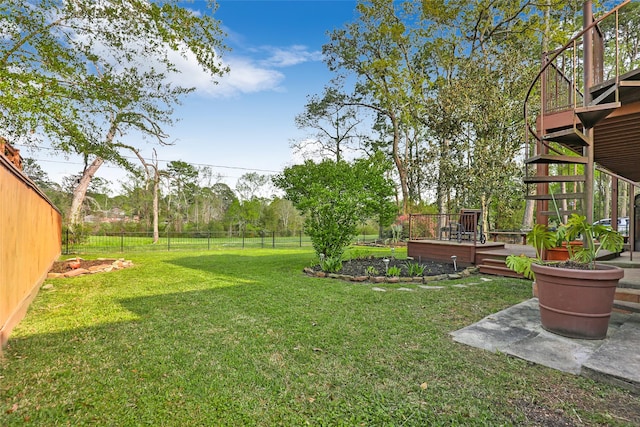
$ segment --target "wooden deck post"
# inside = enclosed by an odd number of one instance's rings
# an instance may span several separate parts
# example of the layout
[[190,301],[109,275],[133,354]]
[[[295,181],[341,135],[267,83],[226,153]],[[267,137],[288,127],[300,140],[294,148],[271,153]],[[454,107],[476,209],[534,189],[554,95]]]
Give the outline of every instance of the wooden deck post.
[[[594,197],[594,174],[595,170],[594,155],[594,132],[593,127],[588,128],[584,127],[584,132],[588,142],[583,150],[583,154],[587,159],[587,164],[584,166],[585,170],[585,187],[584,191],[585,203],[585,215],[589,223],[593,223]],[[584,64],[584,86],[583,93],[584,95],[583,104],[586,108],[591,102],[590,89],[594,81],[593,58],[593,29],[585,32],[583,36]],[[592,1],[588,0],[583,3],[583,28],[587,28],[593,22]]]

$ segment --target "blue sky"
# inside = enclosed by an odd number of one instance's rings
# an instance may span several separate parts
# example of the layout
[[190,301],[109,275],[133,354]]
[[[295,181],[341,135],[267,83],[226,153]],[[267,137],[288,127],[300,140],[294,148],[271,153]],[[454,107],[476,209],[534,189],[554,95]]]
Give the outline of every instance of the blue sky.
[[[291,140],[303,138],[306,133],[295,128],[294,117],[303,110],[308,95],[319,94],[332,76],[322,61],[321,48],[328,40],[327,32],[354,20],[356,2],[352,0],[290,0],[284,1],[262,0],[221,0],[214,16],[220,21],[226,34],[225,43],[232,50],[223,53],[223,61],[232,68],[230,74],[221,79],[218,85],[212,86],[195,68],[187,64],[181,77],[187,86],[197,86],[197,91],[184,98],[183,104],[175,109],[175,118],[180,120],[174,127],[167,129],[175,146],[155,146],[146,143],[139,144],[145,157],[150,158],[154,147],[160,160],[180,160],[199,165],[212,165],[213,172],[225,176],[224,181],[233,188],[237,179],[244,173],[254,171],[265,173],[280,171],[292,162]],[[60,182],[62,176],[80,172],[83,167],[78,157],[51,157],[51,153],[43,150],[35,153],[23,149],[23,156],[35,158],[52,179]],[[103,165],[97,175],[112,182],[114,188],[120,188],[118,181],[125,178],[125,172],[112,165]],[[189,8],[200,9],[205,5],[201,0],[186,4]]]

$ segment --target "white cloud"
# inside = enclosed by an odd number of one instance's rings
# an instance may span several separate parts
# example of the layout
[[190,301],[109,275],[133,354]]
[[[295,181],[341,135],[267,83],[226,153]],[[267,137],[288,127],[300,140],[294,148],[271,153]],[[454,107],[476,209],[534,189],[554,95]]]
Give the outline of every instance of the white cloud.
[[229,60],[230,73],[222,78],[219,84],[216,92],[221,92],[226,94],[235,92],[248,93],[280,89],[279,85],[285,78],[284,74],[276,70],[273,70],[266,67],[261,67],[253,62],[249,59],[241,58],[237,58]]
[[[193,56],[189,55],[186,59],[182,57],[177,53],[171,51],[170,58],[177,66],[180,73],[171,76],[171,80],[180,85],[194,87],[200,94],[215,97],[229,97],[243,94],[267,91],[278,91],[283,90],[281,85],[285,78],[285,74],[277,69],[298,65],[302,63],[321,60],[321,52],[309,52],[304,46],[295,45],[288,48],[264,47],[254,53],[256,58],[265,51],[269,56],[265,59],[258,59],[246,56],[233,56],[225,57],[220,66],[228,66],[231,71],[223,76],[213,78],[202,70]],[[219,83],[214,85],[214,80]]]
[[267,59],[261,62],[266,65],[276,67],[285,67],[297,65],[302,63],[322,60],[322,54],[318,51],[308,51],[306,47],[301,45],[294,45],[286,49],[275,47],[270,47],[264,48],[272,55]]

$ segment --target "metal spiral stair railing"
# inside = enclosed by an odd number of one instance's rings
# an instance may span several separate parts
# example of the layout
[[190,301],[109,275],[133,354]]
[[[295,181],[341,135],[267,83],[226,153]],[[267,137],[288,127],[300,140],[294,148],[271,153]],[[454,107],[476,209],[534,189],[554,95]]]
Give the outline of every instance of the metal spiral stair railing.
[[[584,28],[562,47],[551,54],[546,60],[530,86],[526,95],[524,105],[525,131],[525,152],[527,157],[524,165],[536,165],[536,175],[531,176],[527,166],[524,181],[528,188],[530,183],[537,186],[535,196],[528,193],[524,198],[537,201],[539,215],[550,216],[563,216],[580,210],[579,205],[584,206],[585,194],[584,188],[587,178],[585,171],[590,159],[584,154],[585,148],[593,144],[593,137],[584,133],[584,128],[591,128],[620,106],[619,94],[620,76],[618,65],[618,12],[632,0],[626,0]],[[579,64],[584,65],[584,58],[578,58],[579,47],[585,34],[591,30],[599,38],[592,44],[595,48],[593,67],[600,67],[599,73],[603,73],[604,39],[598,25],[611,16],[615,16],[616,51],[615,56],[615,82],[599,92],[595,98],[586,103],[583,96],[590,96],[589,89],[602,83],[602,76],[592,73],[599,79],[582,93],[577,85]],[[555,128],[545,126],[545,116],[564,112],[571,114],[570,124]],[[530,101],[536,87],[541,87],[540,96],[540,110],[536,119],[537,129],[533,127],[530,115]],[[573,67],[569,76],[555,62],[569,51],[573,55],[568,61]],[[561,185],[573,185],[573,191],[556,194],[549,192],[550,183],[561,183]],[[549,165],[563,165],[567,169],[574,169],[565,174],[549,175]],[[557,205],[560,200],[573,201],[573,210],[560,210]],[[565,101],[565,104],[550,105],[554,101],[547,92],[549,85],[555,90],[555,101]],[[531,136],[535,142],[535,152],[531,155]],[[549,209],[549,201],[553,204],[553,209]],[[553,80],[544,81],[551,76]]]

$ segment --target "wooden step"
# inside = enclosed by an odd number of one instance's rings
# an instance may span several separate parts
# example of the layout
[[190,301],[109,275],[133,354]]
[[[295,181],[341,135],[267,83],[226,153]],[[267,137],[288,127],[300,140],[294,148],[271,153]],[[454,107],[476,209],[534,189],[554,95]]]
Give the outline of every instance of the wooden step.
[[506,256],[502,257],[496,258],[484,258],[478,266],[480,272],[483,273],[503,276],[508,277],[525,278],[521,275],[520,275],[507,267],[506,264]]
[[527,195],[526,194],[524,198],[528,200],[560,200],[565,199],[569,200],[570,199],[584,199],[584,193],[560,193],[558,194],[545,194]]
[[558,175],[556,176],[542,176],[524,177],[523,182],[528,184],[539,183],[545,183],[568,182],[585,182],[585,175]]
[[[588,107],[595,107],[599,105],[605,105],[616,102],[616,92],[619,86],[616,85],[614,81],[605,82],[605,86],[600,86],[598,90],[590,90],[592,98]],[[605,87],[608,85],[610,85],[609,87]]]
[[478,265],[479,271],[482,274],[487,274],[500,276],[505,277],[511,277],[520,279],[524,279],[524,276],[521,275],[508,268],[504,262],[500,265],[488,264],[482,264]]
[[507,255],[494,254],[486,253],[482,253],[476,252],[476,265],[485,264],[493,264],[495,265],[504,266]]
[[628,302],[635,303],[640,303],[640,289],[624,288],[617,287],[615,294],[615,300]]
[[576,128],[572,127],[570,128],[546,134],[543,137],[544,140],[557,142],[561,144],[565,145],[571,148],[575,148],[584,147],[589,145],[589,141],[585,134]]
[[557,155],[551,154],[540,154],[529,158],[525,160],[525,164],[587,164],[587,158],[583,156]]
[[624,80],[619,82],[619,86],[622,87],[640,87],[640,81],[636,80]]
[[594,126],[599,122],[621,106],[621,102],[611,102],[603,104],[597,104],[584,107],[580,107],[575,109],[576,114],[585,127],[590,128]]
[[635,303],[626,301],[614,300],[613,306],[613,310],[626,313],[640,313],[640,303]]

